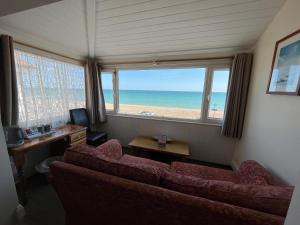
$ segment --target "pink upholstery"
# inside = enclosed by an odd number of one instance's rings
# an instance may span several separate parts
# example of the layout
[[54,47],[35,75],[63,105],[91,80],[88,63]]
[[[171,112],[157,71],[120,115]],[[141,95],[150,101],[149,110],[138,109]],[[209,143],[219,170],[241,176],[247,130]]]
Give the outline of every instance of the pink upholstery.
[[236,184],[226,181],[208,180],[190,176],[186,176],[174,173],[166,172],[161,176],[161,185],[166,188],[195,196],[203,197],[214,200],[240,206],[257,210],[268,213],[285,217],[287,213],[293,191],[293,187],[264,186]]
[[[66,225],[72,225],[87,224],[91,225],[98,224],[109,224],[114,225],[123,224],[142,225],[172,224],[179,225],[184,224],[215,225],[219,224],[232,225],[257,225],[261,224],[272,225],[278,224],[282,225],[287,212],[293,190],[293,187],[283,186],[274,186],[281,183],[256,162],[248,161],[242,164],[240,170],[236,172],[180,162],[173,162],[170,166],[164,163],[128,155],[122,156],[122,148],[117,140],[112,140],[96,148],[84,145],[68,149],[65,154],[65,163],[55,163],[51,166],[52,182],[62,201],[66,211]],[[119,216],[114,216],[116,211]]]
[[119,160],[122,156],[122,147],[118,140],[114,139],[112,139],[97,147],[96,148],[98,151],[107,157],[111,159],[114,159]]
[[67,149],[70,151],[74,151],[87,152],[91,155],[96,156],[102,155],[110,159],[112,159],[119,160],[122,156],[123,155],[122,151],[122,147],[118,140],[114,139],[110,139],[112,140],[109,140],[103,144],[97,147],[94,147],[86,144],[82,144],[76,145]]
[[86,148],[74,148],[66,151],[64,157],[64,161],[75,165],[80,166],[99,171],[117,176],[134,180],[149,184],[158,185],[159,183],[161,171],[159,168],[149,165],[135,164],[133,163],[121,162],[117,160],[108,158],[103,155],[102,152],[96,151],[92,149]]
[[263,185],[267,185],[286,186],[284,183],[270,173],[263,167],[255,161],[249,160],[242,163],[238,171],[237,172],[226,170],[199,165],[180,162],[173,162],[171,165],[171,170],[175,172],[183,175],[192,176],[209,180],[213,180],[228,181],[238,184]]
[[120,160],[120,162],[131,163],[143,165],[148,165],[157,167],[163,169],[170,169],[170,168],[169,164],[164,163],[148,159],[139,157],[132,156],[127,154],[125,154]]
[[238,178],[239,178],[237,183],[241,184],[252,185],[269,185],[269,184],[265,178],[260,176],[254,175],[250,176],[238,176]]
[[[268,185],[285,186],[286,186],[286,184],[278,178],[274,176],[267,170],[257,162],[253,160],[247,160],[242,163],[238,171],[237,170],[237,175],[240,179],[240,183],[252,183],[249,181],[256,182],[257,182],[258,178],[263,178]],[[258,181],[258,184],[260,184],[260,181]]]
[[98,224],[121,225],[127,224],[134,225],[164,225],[168,224],[177,225],[278,225],[283,225],[284,218],[278,216],[215,201],[176,192],[159,187],[138,182],[114,176],[63,162],[54,162],[50,167],[52,175],[52,184],[62,202],[66,215],[66,225],[100,225]]
[[226,170],[205,166],[193,164],[180,162],[172,162],[171,165],[171,170],[175,172],[183,175],[192,176],[209,180],[218,180],[234,182],[234,183],[238,182],[238,179],[236,175],[233,171]]

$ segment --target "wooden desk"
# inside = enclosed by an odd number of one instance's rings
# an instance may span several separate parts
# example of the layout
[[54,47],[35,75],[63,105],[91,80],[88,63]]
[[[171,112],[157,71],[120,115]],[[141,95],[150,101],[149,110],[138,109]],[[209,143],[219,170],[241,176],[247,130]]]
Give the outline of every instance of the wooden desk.
[[56,130],[56,132],[52,134],[31,140],[25,140],[24,144],[18,147],[9,149],[9,154],[13,157],[18,174],[18,176],[20,183],[20,202],[24,205],[27,201],[25,193],[25,185],[24,170],[24,166],[26,162],[26,158],[25,156],[27,152],[32,151],[36,149],[36,147],[42,146],[59,140],[65,139],[70,146],[86,142],[86,127],[83,127],[75,125],[64,125]]
[[177,156],[186,157],[190,155],[190,150],[188,144],[184,142],[178,141],[173,141],[166,144],[166,146],[162,146],[158,144],[158,143],[154,138],[145,136],[136,136],[128,145],[128,146],[135,149],[139,149],[149,151],[158,152],[162,153],[175,155]]

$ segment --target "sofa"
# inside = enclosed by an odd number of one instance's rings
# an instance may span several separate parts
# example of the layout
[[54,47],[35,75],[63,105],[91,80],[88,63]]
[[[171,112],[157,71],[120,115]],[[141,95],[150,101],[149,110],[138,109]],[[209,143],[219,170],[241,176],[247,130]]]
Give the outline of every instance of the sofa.
[[254,161],[244,161],[237,172],[181,162],[173,162],[171,165],[148,159],[123,154],[121,144],[116,140],[111,140],[95,148],[85,145],[78,146],[68,149],[65,153],[63,162],[55,162],[50,165],[50,181],[57,193],[65,210],[66,225],[156,225],[261,225],[283,225],[288,209],[294,188],[286,184],[274,176],[258,163]]

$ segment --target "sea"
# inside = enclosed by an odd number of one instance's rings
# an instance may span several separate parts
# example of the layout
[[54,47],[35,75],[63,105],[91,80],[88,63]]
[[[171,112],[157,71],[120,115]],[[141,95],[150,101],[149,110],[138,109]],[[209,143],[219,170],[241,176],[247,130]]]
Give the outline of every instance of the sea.
[[[154,106],[169,107],[180,108],[201,109],[202,100],[203,96],[203,92],[174,91],[167,91],[133,90],[119,90],[119,104],[139,105]],[[226,97],[226,92],[212,92],[209,110],[219,110],[223,111],[225,107]],[[113,90],[103,90],[104,95],[106,103],[113,103]]]

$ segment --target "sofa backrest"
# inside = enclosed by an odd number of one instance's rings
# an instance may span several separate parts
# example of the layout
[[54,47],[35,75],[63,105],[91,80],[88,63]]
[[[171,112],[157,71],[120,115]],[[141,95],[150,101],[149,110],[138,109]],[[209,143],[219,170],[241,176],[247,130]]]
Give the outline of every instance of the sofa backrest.
[[122,157],[123,153],[121,144],[120,143],[117,139],[110,139],[101,145],[96,147],[85,144],[78,144],[68,148],[67,151],[72,151],[85,152],[90,154],[91,155],[103,155],[108,158],[118,160]]
[[66,151],[64,157],[64,161],[68,163],[102,172],[121,177],[149,184],[155,185],[159,185],[159,182],[162,170],[156,167],[148,165],[137,164],[124,162],[106,157],[101,151],[92,150],[87,147],[83,148],[76,148],[70,149]]
[[95,225],[103,224],[118,225],[128,224],[133,225],[164,225],[168,224],[177,225],[269,225],[283,225],[284,219],[285,218],[256,211],[188,195],[176,192],[159,187],[138,182],[114,176],[63,162],[54,162],[50,167],[52,177],[51,182],[61,200],[66,213],[66,225],[80,225],[84,224]]
[[191,176],[187,176],[165,171],[161,177],[161,186],[172,190],[196,196],[203,197],[214,200],[244,207],[257,210],[268,213],[285,217],[286,216],[293,192],[293,187],[283,187],[267,185],[268,186],[256,185],[234,184],[235,183],[224,181],[208,180]]
[[97,147],[96,148],[97,151],[104,155],[108,158],[119,160],[122,156],[123,155],[122,148],[122,147],[119,141],[115,139],[112,139],[108,141]]

